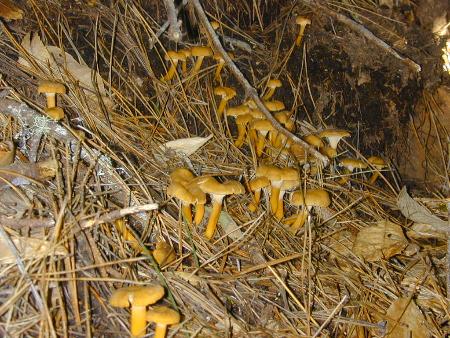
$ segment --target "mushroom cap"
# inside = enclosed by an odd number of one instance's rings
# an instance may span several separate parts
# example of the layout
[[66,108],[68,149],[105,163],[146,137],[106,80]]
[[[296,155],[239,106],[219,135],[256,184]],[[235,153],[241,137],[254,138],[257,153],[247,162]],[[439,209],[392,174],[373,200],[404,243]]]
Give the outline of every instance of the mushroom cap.
[[311,24],[311,20],[310,19],[299,15],[298,17],[297,15],[295,22],[296,20],[296,24],[300,25],[304,25],[307,26],[305,25]]
[[257,109],[257,106],[253,99],[249,99],[245,101],[244,104],[245,105],[249,106],[252,109]]
[[267,87],[270,88],[280,88],[282,86],[282,82],[278,79],[270,79],[267,83]]
[[303,137],[303,140],[312,146],[319,148],[324,146],[324,144],[320,137],[317,137],[319,136],[312,134],[310,134]]
[[319,133],[319,135],[321,138],[336,137],[347,137],[351,136],[350,132],[340,129],[325,129]]
[[367,159],[367,160],[369,163],[378,169],[381,169],[385,167],[386,165],[386,163],[383,158],[382,158],[378,156],[372,156]]
[[250,113],[250,109],[248,106],[244,105],[237,105],[239,106],[230,107],[226,109],[226,115],[235,117]]
[[206,202],[206,195],[204,191],[198,186],[196,182],[191,182],[187,187],[188,191],[193,195],[195,202],[196,203],[201,204],[205,204]]
[[286,108],[283,102],[276,100],[272,100],[270,101],[264,101],[264,104],[267,109],[272,112],[280,111]]
[[65,94],[66,90],[65,86],[61,83],[54,81],[44,80],[40,80],[42,81],[39,81],[38,89],[38,93],[52,93]]
[[294,180],[287,180],[283,181],[283,182],[280,189],[281,191],[285,191],[297,188],[299,186],[300,182],[300,181],[298,178]]
[[214,30],[216,30],[220,27],[220,23],[217,21],[211,21],[210,24]]
[[343,158],[340,162],[340,164],[351,171],[353,171],[353,169],[366,169],[368,166],[368,164],[358,159],[350,158]]
[[259,190],[270,185],[270,182],[268,178],[264,176],[260,176],[262,177],[257,177],[249,181],[249,187],[251,191],[254,191]]
[[300,162],[301,163],[305,163],[308,156],[308,152],[300,145],[295,143],[290,146],[289,150],[292,156],[294,156],[296,160]]
[[212,49],[208,46],[195,46],[191,48],[191,55],[195,57],[199,57],[212,56],[213,54],[213,53]]
[[287,110],[282,110],[284,111],[279,111],[274,114],[275,119],[282,124],[288,124],[290,121],[290,117],[292,114],[291,112]]
[[171,181],[174,182],[180,183],[184,185],[191,181],[195,177],[191,171],[185,168],[176,168],[170,175]]
[[64,110],[60,107],[53,107],[49,108],[45,108],[45,113],[50,117],[55,120],[62,120],[60,119],[64,118]]
[[251,128],[255,130],[263,132],[266,131],[270,131],[275,130],[275,129],[271,123],[270,121],[263,119],[257,119],[251,122]]
[[271,182],[275,181],[294,180],[298,180],[298,173],[296,169],[290,168],[279,168],[273,165],[262,165],[257,168],[256,173],[256,177],[267,177]]
[[237,115],[236,121],[235,121],[237,125],[245,125],[252,121],[254,119],[252,115],[250,114],[246,114],[238,116]]
[[178,182],[173,182],[168,186],[167,191],[167,195],[180,199],[183,203],[194,204],[196,200],[192,193],[182,184]]
[[147,311],[146,318],[147,321],[165,325],[171,325],[176,324],[180,322],[180,314],[176,311],[172,309],[165,306],[156,306],[151,309],[152,310]]
[[258,109],[255,109],[251,108],[250,110],[250,114],[252,115],[254,119],[265,119],[265,116],[263,112]]
[[176,258],[175,252],[172,246],[168,243],[164,241],[161,241],[156,244],[155,250],[153,250],[152,254],[158,265],[164,264],[168,264],[174,261]]
[[186,58],[190,57],[192,54],[191,49],[187,48],[183,49],[181,49],[177,52],[183,54],[185,57]]
[[223,183],[218,182],[215,178],[209,176],[209,178],[199,183],[198,184],[201,190],[209,194],[216,195],[244,194],[245,190],[242,184],[237,181],[227,181]]
[[306,204],[306,206],[313,206],[326,207],[330,205],[331,201],[328,192],[322,189],[310,189],[306,191],[305,197],[303,196],[303,192],[300,190],[294,192],[291,196],[291,204],[298,206]]
[[236,91],[232,88],[219,86],[214,88],[214,94],[220,96],[224,99],[229,100],[235,96],[236,95]]
[[331,159],[337,157],[337,150],[329,146],[324,146],[319,149],[320,153],[326,156]]
[[165,292],[164,288],[160,285],[150,285],[146,286],[134,286],[126,287],[119,289],[115,290],[112,294],[109,301],[110,305],[116,307],[129,307],[130,305],[139,306],[146,306],[155,303],[163,297]]
[[166,61],[171,61],[169,60],[176,61],[182,61],[186,60],[186,58],[185,54],[181,52],[177,52],[172,50],[168,50],[164,57]]

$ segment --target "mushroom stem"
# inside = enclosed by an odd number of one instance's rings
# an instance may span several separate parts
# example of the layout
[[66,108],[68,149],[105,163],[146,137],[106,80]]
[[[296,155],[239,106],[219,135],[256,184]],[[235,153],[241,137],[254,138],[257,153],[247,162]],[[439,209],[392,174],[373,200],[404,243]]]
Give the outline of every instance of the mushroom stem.
[[221,72],[223,68],[224,64],[224,62],[223,64],[222,62],[218,64],[215,72],[214,79],[215,81],[219,81],[221,78]]
[[377,179],[378,178],[380,174],[378,170],[370,177],[369,182],[369,184],[374,184]]
[[154,338],[165,338],[167,326],[168,325],[164,324],[157,323],[155,327]]
[[217,109],[217,114],[219,118],[220,120],[222,116],[226,106],[227,102],[228,101],[223,98],[222,98]]
[[258,134],[256,145],[256,153],[257,157],[261,157],[263,153],[265,145],[265,140],[267,133],[267,132],[260,131]]
[[140,306],[132,305],[131,308],[131,313],[130,317],[131,326],[130,330],[133,337],[142,337],[145,335],[146,329],[146,306]]
[[194,224],[197,225],[201,223],[203,219],[205,211],[205,206],[206,205],[197,203],[196,206],[194,220]]
[[279,222],[284,216],[284,198],[285,192],[283,189],[279,194],[277,207],[275,215],[275,217]]
[[306,26],[307,25],[301,25],[300,28],[299,33],[297,37],[295,42],[296,46],[300,46],[301,44],[301,43],[304,33]]
[[297,232],[304,224],[308,215],[308,210],[306,206],[303,206],[294,222],[291,226],[289,230],[291,233],[295,235]]
[[264,94],[263,100],[267,100],[266,101],[270,99],[274,94],[275,92],[275,88],[269,88],[269,89],[265,95]]
[[222,202],[224,195],[213,195],[213,201],[212,199],[213,207],[213,208],[206,227],[205,233],[205,237],[210,241],[213,237],[215,232],[222,208]]
[[246,126],[241,124],[237,124],[237,128],[238,134],[237,138],[234,143],[237,148],[241,148],[245,141],[246,127]]
[[251,212],[255,212],[257,209],[260,201],[261,193],[261,189],[256,189],[258,190],[255,190],[252,202],[249,203],[248,207]]
[[188,224],[191,224],[192,222],[192,214],[191,205],[186,203],[182,203],[182,214],[185,220]]
[[56,94],[54,93],[46,93],[47,104],[47,108],[52,108],[56,107]]
[[175,60],[171,62],[171,66],[167,72],[167,73],[163,78],[163,80],[168,81],[170,81],[176,73],[177,61],[176,62]]
[[198,73],[201,68],[204,57],[205,56],[198,56],[195,63],[193,70],[194,75],[195,74]]
[[280,195],[281,180],[278,184],[278,182],[273,182],[271,186],[271,191],[270,200],[271,210],[273,214],[275,214],[277,210],[278,205],[279,193]]

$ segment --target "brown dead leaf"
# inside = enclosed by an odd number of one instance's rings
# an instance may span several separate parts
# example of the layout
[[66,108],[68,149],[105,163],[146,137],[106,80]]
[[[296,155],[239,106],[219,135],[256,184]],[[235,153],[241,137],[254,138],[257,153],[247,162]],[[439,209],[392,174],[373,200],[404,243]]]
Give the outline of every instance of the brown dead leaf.
[[404,248],[408,245],[408,242],[404,235],[401,227],[394,223],[387,221],[380,221],[374,226],[362,229],[357,235],[352,250],[354,254],[370,262],[377,261],[383,259],[388,259],[402,252]]
[[14,3],[9,0],[0,0],[0,17],[4,18],[6,20],[18,20],[23,18],[23,11],[14,4]]
[[408,298],[399,298],[391,304],[387,311],[386,317],[387,321],[387,329],[388,327],[386,338],[426,338],[431,336],[430,332],[425,325],[425,318],[420,310],[412,299]]

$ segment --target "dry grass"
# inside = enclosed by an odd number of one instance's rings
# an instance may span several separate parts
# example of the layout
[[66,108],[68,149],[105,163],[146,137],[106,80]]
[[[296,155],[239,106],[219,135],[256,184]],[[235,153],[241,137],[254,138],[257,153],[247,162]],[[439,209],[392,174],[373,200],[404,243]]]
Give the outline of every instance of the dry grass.
[[[383,171],[377,185],[367,185],[372,169],[352,175],[347,186],[336,183],[344,173],[327,168],[312,177],[291,157],[265,155],[264,160],[279,165],[299,168],[303,187],[323,187],[331,194],[331,207],[317,213],[297,236],[293,235],[262,205],[255,214],[247,210],[250,194],[228,197],[225,209],[238,226],[237,235],[227,235],[221,226],[211,243],[203,237],[204,226],[189,227],[181,219],[178,203],[165,195],[170,172],[177,167],[188,167],[198,175],[213,175],[221,179],[234,179],[244,183],[252,179],[259,161],[250,147],[236,148],[229,134],[236,136],[234,122],[222,123],[215,114],[219,99],[213,95],[214,62],[208,59],[199,76],[177,77],[169,84],[159,80],[165,69],[164,50],[175,47],[157,32],[165,18],[164,9],[155,4],[144,8],[145,1],[120,1],[110,8],[99,3],[93,7],[46,1],[28,1],[30,10],[23,20],[4,27],[0,40],[1,85],[12,99],[25,102],[40,113],[45,99],[36,92],[38,78],[60,78],[43,65],[34,64],[30,70],[17,65],[17,57],[25,54],[19,43],[27,31],[38,32],[44,44],[57,46],[100,72],[105,82],[106,100],[102,101],[98,92],[89,97],[77,81],[66,73],[63,77],[68,93],[59,100],[66,113],[65,128],[84,131],[87,137],[69,146],[49,131],[36,150],[38,160],[57,159],[59,166],[54,178],[8,189],[0,186],[0,217],[15,217],[25,221],[17,226],[4,227],[2,238],[35,237],[49,242],[43,254],[26,258],[19,247],[11,263],[0,264],[0,332],[12,337],[100,336],[115,337],[128,335],[129,310],[112,308],[107,301],[112,291],[123,286],[161,282],[166,288],[165,303],[180,311],[183,321],[169,333],[176,336],[223,337],[228,335],[258,337],[381,337],[387,309],[398,297],[413,297],[425,316],[427,328],[434,337],[443,337],[448,330],[448,310],[445,287],[446,279],[445,239],[409,240],[409,250],[392,258],[368,263],[351,251],[358,230],[387,219],[401,226],[406,232],[412,224],[398,212],[396,198],[402,184],[391,170]],[[207,8],[211,16],[222,22],[223,33],[251,46],[255,50],[251,55],[238,48],[234,51],[237,64],[261,92],[270,75],[285,78],[284,95],[293,97],[291,110],[301,109],[303,92],[310,95],[306,49],[301,54],[300,75],[287,72],[287,63],[293,52],[263,41],[267,37],[291,41],[295,38],[291,6],[280,6],[279,20],[269,17],[270,5],[255,0],[252,6],[242,2],[220,2],[223,8]],[[31,152],[29,139],[35,139],[36,129],[23,125],[19,119],[0,113],[0,139],[14,139],[19,148],[16,161],[27,163]],[[139,243],[140,250],[117,230],[114,221],[86,223],[116,209],[158,202],[160,210],[126,216],[126,224]],[[158,150],[161,144],[175,139],[211,135],[212,139],[189,158]],[[161,240],[169,242],[177,253],[176,261],[160,269],[150,255],[155,243]],[[352,139],[340,145],[340,156],[364,157],[355,146],[359,136],[355,130]],[[445,220],[446,215],[437,197],[423,203]],[[298,132],[313,132],[326,127],[296,120]],[[375,10],[372,3],[345,4],[347,9],[360,8]],[[240,88],[226,70],[222,83]],[[245,99],[242,91],[230,104],[240,104]],[[287,203],[287,215],[294,215],[298,211]],[[295,8],[295,12],[308,13],[304,8]],[[43,222],[37,226],[30,221],[35,219]],[[41,227],[46,219],[54,222]],[[443,149],[443,159],[449,157]]]

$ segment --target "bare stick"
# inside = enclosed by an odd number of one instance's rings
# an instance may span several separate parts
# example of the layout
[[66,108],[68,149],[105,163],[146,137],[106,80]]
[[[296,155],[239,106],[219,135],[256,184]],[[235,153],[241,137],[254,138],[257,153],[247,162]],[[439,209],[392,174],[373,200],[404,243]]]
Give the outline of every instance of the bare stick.
[[307,4],[317,8],[322,12],[324,12],[328,15],[333,17],[340,22],[346,25],[351,29],[359,34],[363,36],[368,40],[396,58],[400,60],[417,73],[421,71],[421,66],[410,59],[402,56],[390,46],[385,42],[376,36],[370,31],[362,25],[356,22],[348,17],[344,15],[334,11],[325,6],[318,1],[302,0],[306,4]]
[[320,153],[308,144],[298,137],[281,126],[281,125],[272,115],[267,109],[259,97],[256,90],[251,85],[225,51],[213,28],[212,28],[199,0],[190,0],[194,6],[197,13],[202,24],[205,28],[213,44],[214,48],[222,57],[225,61],[226,65],[231,71],[245,90],[247,97],[250,97],[254,101],[257,106],[263,113],[277,131],[301,146],[309,153],[322,161],[324,168],[329,164],[329,159]]
[[175,42],[179,42],[181,39],[182,35],[180,29],[181,24],[181,20],[179,21],[177,20],[177,16],[178,12],[175,7],[174,0],[164,0],[164,4],[166,9],[169,26],[168,35],[169,39]]

